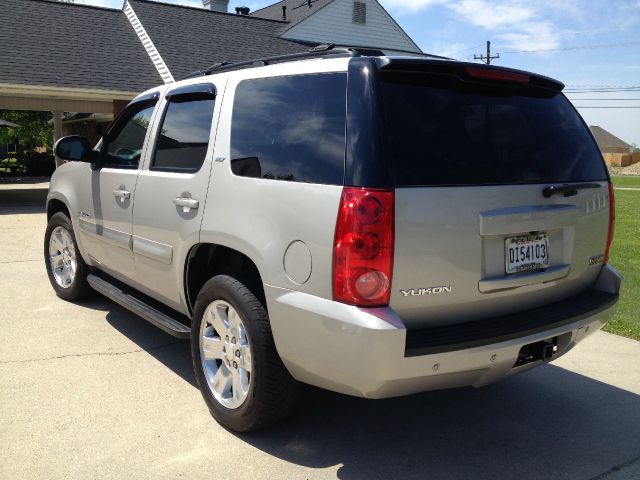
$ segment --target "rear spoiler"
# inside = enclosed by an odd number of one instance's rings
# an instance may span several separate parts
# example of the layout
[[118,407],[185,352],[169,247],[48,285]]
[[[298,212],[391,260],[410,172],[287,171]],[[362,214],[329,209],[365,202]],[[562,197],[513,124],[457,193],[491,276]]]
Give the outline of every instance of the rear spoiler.
[[559,81],[545,76],[511,68],[488,66],[474,63],[429,59],[394,57],[378,57],[374,59],[380,72],[419,72],[450,75],[456,75],[463,81],[479,81],[497,83],[523,84],[555,91],[561,92],[565,85]]

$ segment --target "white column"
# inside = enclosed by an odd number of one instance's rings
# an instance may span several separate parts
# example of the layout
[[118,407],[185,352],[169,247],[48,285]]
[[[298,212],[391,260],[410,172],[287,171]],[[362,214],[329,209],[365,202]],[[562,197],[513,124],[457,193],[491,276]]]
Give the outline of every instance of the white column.
[[[62,137],[62,111],[53,111],[52,114],[53,114],[54,134],[54,146],[56,141]],[[56,156],[55,158],[56,168],[64,162]]]

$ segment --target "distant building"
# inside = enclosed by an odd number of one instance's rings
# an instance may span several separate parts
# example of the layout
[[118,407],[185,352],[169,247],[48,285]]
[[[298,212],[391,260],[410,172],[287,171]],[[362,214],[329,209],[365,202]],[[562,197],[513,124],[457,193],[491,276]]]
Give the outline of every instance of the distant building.
[[632,146],[606,130],[598,126],[589,126],[590,129],[602,153],[629,153]]
[[591,126],[589,127],[604,158],[607,165],[616,166],[626,166],[634,162],[631,154],[632,146],[601,127],[597,126]]

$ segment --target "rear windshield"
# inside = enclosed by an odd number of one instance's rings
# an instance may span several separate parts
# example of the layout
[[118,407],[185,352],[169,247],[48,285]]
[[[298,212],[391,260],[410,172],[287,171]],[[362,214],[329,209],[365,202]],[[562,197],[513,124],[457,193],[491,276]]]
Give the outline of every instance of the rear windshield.
[[607,176],[601,156],[585,125],[564,95],[519,87],[496,87],[465,84],[448,78],[414,74],[383,77],[381,91],[385,133],[386,153],[391,160],[396,186],[437,185],[486,185],[575,182],[605,180]]

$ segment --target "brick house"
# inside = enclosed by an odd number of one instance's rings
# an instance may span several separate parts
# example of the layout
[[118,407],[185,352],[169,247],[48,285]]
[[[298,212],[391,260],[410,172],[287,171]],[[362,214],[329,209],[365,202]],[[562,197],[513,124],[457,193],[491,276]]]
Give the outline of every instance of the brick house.
[[635,163],[631,154],[632,146],[627,143],[606,130],[598,126],[589,126],[589,127],[604,158],[607,165],[622,167]]

